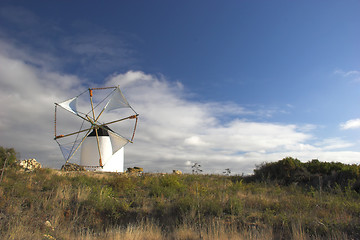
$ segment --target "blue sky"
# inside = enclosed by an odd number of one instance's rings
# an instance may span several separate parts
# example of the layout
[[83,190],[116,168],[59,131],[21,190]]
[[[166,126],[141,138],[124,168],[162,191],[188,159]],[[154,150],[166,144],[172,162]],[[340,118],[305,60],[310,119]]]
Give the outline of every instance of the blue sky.
[[[255,165],[265,161],[275,161],[290,155],[306,161],[316,158],[323,161],[342,161],[348,163],[360,163],[359,141],[360,113],[358,109],[360,84],[360,27],[360,1],[143,1],[109,1],[102,3],[95,1],[0,1],[0,86],[1,96],[0,145],[17,149],[24,158],[35,157],[46,166],[55,167],[62,166],[60,152],[51,138],[53,104],[73,96],[94,85],[118,84],[141,117],[136,142],[126,149],[126,166],[141,165],[152,171],[190,170],[191,163],[201,162],[207,172],[222,172],[222,168],[232,168],[235,173],[250,173]],[[36,128],[31,125],[30,121],[38,123]],[[34,136],[35,130],[44,134]],[[26,115],[30,120],[20,121]],[[38,109],[29,112],[30,107]]]

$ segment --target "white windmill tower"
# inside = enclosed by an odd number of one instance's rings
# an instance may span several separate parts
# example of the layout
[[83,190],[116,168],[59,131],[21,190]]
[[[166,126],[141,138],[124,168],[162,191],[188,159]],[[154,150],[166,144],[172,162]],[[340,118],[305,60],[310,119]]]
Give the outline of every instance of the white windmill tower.
[[[67,164],[76,154],[81,147],[80,160],[80,165],[90,170],[113,172],[124,172],[124,146],[128,143],[133,141],[138,119],[138,115],[128,102],[122,93],[119,87],[94,88],[91,88],[75,97],[59,103],[55,103],[55,139],[59,145]],[[82,120],[80,128],[70,130],[68,134],[57,134],[60,122],[63,128],[68,129],[75,125],[75,120]],[[71,120],[65,116],[65,112],[76,118]],[[128,132],[127,136],[122,132]],[[64,111],[60,114],[60,109]]]

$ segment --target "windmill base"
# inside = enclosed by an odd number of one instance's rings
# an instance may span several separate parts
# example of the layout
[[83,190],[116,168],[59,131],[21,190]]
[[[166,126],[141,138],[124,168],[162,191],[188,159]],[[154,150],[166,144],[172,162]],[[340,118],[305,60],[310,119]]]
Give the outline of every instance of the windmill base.
[[89,137],[84,141],[82,146],[81,151],[80,165],[84,166],[87,170],[107,172],[124,172],[124,147],[120,149],[114,154],[112,152],[112,148],[110,138],[107,136],[99,136],[99,144],[101,156],[103,166],[101,169],[99,158],[100,160],[98,144],[96,138],[97,137]]
[[109,172],[124,172],[124,148],[122,148],[116,152],[106,163],[103,167],[104,168],[100,168],[96,171]]

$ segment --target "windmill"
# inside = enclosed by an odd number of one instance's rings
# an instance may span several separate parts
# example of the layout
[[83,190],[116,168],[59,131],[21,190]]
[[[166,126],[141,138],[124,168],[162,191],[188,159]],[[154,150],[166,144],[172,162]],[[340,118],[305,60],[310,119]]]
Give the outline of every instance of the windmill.
[[[115,87],[90,88],[77,96],[59,103],[55,103],[55,139],[59,146],[66,162],[65,163],[75,159],[80,160],[80,165],[90,170],[116,172],[124,172],[124,146],[128,143],[133,141],[138,120],[138,115],[128,102],[118,86]],[[81,149],[79,157],[79,149]]]

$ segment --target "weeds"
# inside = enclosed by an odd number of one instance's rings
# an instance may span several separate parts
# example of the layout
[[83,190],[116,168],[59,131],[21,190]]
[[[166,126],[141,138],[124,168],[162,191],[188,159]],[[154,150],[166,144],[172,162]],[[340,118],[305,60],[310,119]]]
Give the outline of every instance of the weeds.
[[0,239],[7,239],[200,239],[360,239],[360,229],[357,224],[360,219],[360,211],[359,194],[355,191],[350,182],[347,188],[330,191],[321,190],[321,198],[319,188],[311,188],[290,184],[286,186],[257,182],[247,182],[240,176],[191,174],[187,175],[174,175],[145,174],[141,176],[134,176],[123,174],[101,173],[63,173],[55,170],[43,169],[28,174],[12,168],[7,171],[0,185]]

